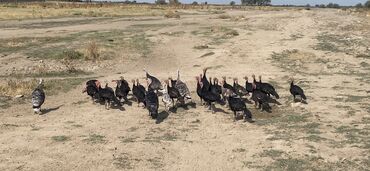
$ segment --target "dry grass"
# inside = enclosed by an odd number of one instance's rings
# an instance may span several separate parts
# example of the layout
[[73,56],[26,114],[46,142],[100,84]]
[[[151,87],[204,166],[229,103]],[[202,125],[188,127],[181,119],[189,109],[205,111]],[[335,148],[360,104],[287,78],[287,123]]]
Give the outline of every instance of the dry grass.
[[85,51],[85,60],[92,60],[94,61],[102,59],[100,57],[100,52],[98,44],[97,45],[96,41],[89,41],[87,45]]
[[218,16],[218,19],[229,19],[232,17],[230,15],[226,14],[222,14]]
[[17,95],[30,94],[36,86],[37,84],[37,80],[35,79],[26,81],[24,80],[14,80],[12,79],[5,82],[7,83],[4,84],[0,84],[0,96],[8,96],[13,97]]
[[157,8],[155,9],[149,6],[118,6],[120,5],[114,6],[99,7],[97,6],[86,7],[78,6],[67,6],[69,7],[61,6],[55,6],[47,8],[37,5],[11,6],[13,7],[2,5],[0,8],[0,19],[14,19],[18,20],[27,19],[39,19],[61,17],[73,17],[77,16],[92,17],[109,17],[132,16],[159,16],[164,14],[164,9]]
[[171,10],[172,11],[168,11],[164,16],[164,17],[169,18],[180,18],[180,15],[178,13]]

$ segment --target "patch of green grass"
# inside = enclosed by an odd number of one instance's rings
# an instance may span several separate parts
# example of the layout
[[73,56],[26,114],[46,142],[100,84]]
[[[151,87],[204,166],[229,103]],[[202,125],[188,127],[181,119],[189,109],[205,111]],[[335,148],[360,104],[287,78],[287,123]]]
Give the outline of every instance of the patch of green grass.
[[175,141],[177,140],[177,136],[175,134],[171,133],[166,133],[160,136],[152,137],[154,136],[146,137],[145,138],[143,141],[146,142],[154,142],[169,141]]
[[307,124],[302,126],[302,127],[307,133],[312,134],[318,134],[322,133],[318,130],[317,129],[319,128],[320,124],[318,123],[310,122],[312,123],[307,123]]
[[140,31],[142,32],[151,30],[152,31],[158,31],[159,29],[166,28],[173,26],[175,26],[175,24],[166,23],[163,23],[159,24],[134,24],[130,26],[129,25],[129,29],[135,30],[136,31]]
[[44,89],[46,94],[49,95],[56,95],[60,93],[65,93],[69,91],[77,86],[82,84],[82,82],[89,78],[69,78],[67,79],[62,79],[50,80],[46,80],[44,83]]
[[76,128],[80,128],[84,126],[83,125],[77,124],[72,124],[74,125],[70,125]]
[[279,150],[269,149],[271,150],[265,150],[261,153],[258,155],[261,157],[269,157],[275,159],[275,158],[279,158],[286,152]]
[[[339,133],[344,135],[346,139],[345,141],[339,142],[339,144],[343,145],[348,144],[356,146],[362,148],[369,149],[370,147],[370,141],[368,141],[370,138],[370,127],[366,127],[362,129],[357,128],[348,126],[341,126],[336,128],[336,133]],[[332,142],[334,146],[335,145],[338,144],[338,142]]]
[[316,38],[319,42],[314,48],[314,49],[318,50],[334,52],[348,52],[352,51],[355,46],[364,46],[365,44],[359,39],[352,37],[349,35],[339,35],[331,34],[327,32],[326,32],[318,35]]
[[59,135],[61,136],[52,136],[51,139],[57,142],[64,142],[70,140],[70,137],[63,135]]
[[127,154],[125,153],[124,153],[119,156],[120,157],[115,157],[114,160],[113,164],[117,167],[115,168],[122,169],[133,169],[134,167],[132,165],[131,160]]
[[71,71],[44,71],[36,73],[32,73],[16,74],[13,73],[9,75],[5,75],[1,76],[0,77],[8,77],[20,79],[25,78],[42,78],[59,77],[75,77],[84,75],[88,75],[92,74],[91,72],[87,72],[80,70],[75,70]]
[[204,27],[200,29],[202,30],[195,30],[191,32],[192,35],[199,36],[210,39],[210,45],[219,45],[223,43],[228,39],[232,38],[239,35],[238,31],[235,30],[229,27],[219,26],[221,27]]
[[346,97],[345,102],[360,102],[364,100],[365,99],[369,99],[370,97],[370,96],[361,96],[351,95],[347,95],[347,99]]
[[0,108],[3,109],[9,108],[11,105],[9,102],[11,101],[11,98],[9,97],[0,95]]
[[303,138],[306,139],[309,141],[316,142],[320,142],[324,140],[328,140],[325,138],[320,137],[322,136],[316,135],[310,135],[306,137]]
[[370,59],[370,52],[366,53],[364,53],[356,55],[357,59],[358,58]]
[[161,160],[160,158],[157,157],[153,158],[147,159],[148,162],[152,164],[150,165],[152,165],[154,169],[158,169],[164,167],[165,166]]
[[272,60],[274,64],[288,71],[292,72],[301,73],[305,73],[305,69],[307,68],[307,64],[312,63],[314,63],[317,59],[315,54],[309,52],[305,52],[295,49],[291,50],[285,50],[279,53],[275,52],[272,53],[271,56],[270,60]]
[[79,101],[71,103],[74,105],[80,105],[88,103],[88,101],[84,100],[81,100]]
[[130,127],[130,128],[126,130],[129,132],[133,132],[139,129],[138,127]]
[[11,124],[5,123],[0,126],[4,127],[19,127],[19,125],[13,124]]
[[234,149],[231,151],[236,152],[241,153],[246,152],[246,149],[242,148],[238,148]]
[[330,162],[326,161],[320,156],[305,155],[304,157],[294,157],[290,156],[287,158],[280,158],[275,160],[275,161],[268,165],[264,167],[264,170],[282,170],[286,171],[307,170],[311,170],[315,171],[322,170],[354,170],[352,169],[359,170],[365,170],[368,168],[369,164],[370,158],[366,158],[362,160],[356,159],[349,160],[347,159],[343,159],[339,161],[335,162]]
[[131,143],[136,142],[136,139],[140,138],[138,137],[119,137],[120,140],[121,138],[121,142],[124,143]]
[[106,142],[105,138],[106,137],[101,135],[95,134],[90,134],[88,138],[87,138],[83,140],[89,143],[96,144],[100,143],[104,143]]
[[141,54],[143,58],[144,57],[147,57],[151,52],[151,47],[153,44],[147,37],[145,34],[139,34],[132,36],[129,41],[129,46],[137,52]]

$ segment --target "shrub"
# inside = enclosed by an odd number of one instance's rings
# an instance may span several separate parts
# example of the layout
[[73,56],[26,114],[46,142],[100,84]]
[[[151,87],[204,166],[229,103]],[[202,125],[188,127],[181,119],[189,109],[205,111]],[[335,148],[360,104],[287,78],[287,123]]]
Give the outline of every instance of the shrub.
[[221,19],[229,19],[232,17],[230,15],[226,14],[221,14],[223,15],[219,15],[218,18]]
[[0,85],[0,96],[9,96],[13,97],[16,95],[18,95],[31,94],[31,93],[36,86],[37,84],[37,80],[33,79],[35,80],[24,81],[26,80],[10,79],[12,80],[6,80],[8,81],[4,84],[6,85]]
[[358,5],[357,3],[355,7],[358,8],[362,8],[363,7],[362,3],[358,3]]
[[235,1],[231,1],[230,4],[232,6],[234,6],[236,4]]
[[156,4],[160,5],[164,5],[167,4],[165,0],[156,0],[155,3]]
[[67,59],[74,60],[82,59],[83,55],[83,54],[77,51],[73,50],[65,50],[67,51],[63,51],[62,56],[63,54],[63,59]]
[[168,11],[164,16],[167,18],[180,18],[180,15],[177,13],[173,11]]
[[364,5],[365,6],[363,7],[370,8],[370,0],[368,0]]
[[87,45],[86,49],[85,60],[94,60],[94,61],[99,59],[100,55],[99,50],[99,48],[96,42],[94,41],[90,41]]

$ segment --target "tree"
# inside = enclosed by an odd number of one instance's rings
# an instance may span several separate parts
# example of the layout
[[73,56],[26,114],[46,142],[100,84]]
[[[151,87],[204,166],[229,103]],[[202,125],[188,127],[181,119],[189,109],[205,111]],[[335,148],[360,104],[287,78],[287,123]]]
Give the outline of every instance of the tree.
[[368,0],[364,5],[365,6],[363,7],[370,8],[370,0]]
[[197,1],[193,1],[192,4],[193,5],[198,5],[198,2]]
[[354,6],[357,8],[362,8],[363,7],[362,3],[359,3]]
[[162,5],[167,4],[165,0],[156,0],[155,3],[155,4]]
[[264,5],[269,5],[271,4],[271,0],[241,0],[242,5],[257,5],[261,6]]
[[169,0],[169,4],[172,5],[177,5],[181,3],[177,0]]
[[231,1],[230,4],[232,6],[234,6],[236,4],[235,1]]
[[334,3],[330,3],[325,7],[330,8],[339,8],[340,7],[339,4]]

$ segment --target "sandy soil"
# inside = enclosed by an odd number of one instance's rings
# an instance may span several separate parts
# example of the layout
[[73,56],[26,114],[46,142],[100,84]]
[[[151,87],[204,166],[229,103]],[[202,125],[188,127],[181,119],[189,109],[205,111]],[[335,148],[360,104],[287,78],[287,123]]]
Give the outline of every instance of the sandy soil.
[[[101,19],[81,18],[69,18],[19,21],[1,21],[9,24],[5,27],[0,27],[0,37],[4,40],[16,39],[22,37],[45,37],[63,36],[84,31],[132,30],[132,25],[149,25],[144,31],[150,41],[150,53],[144,58],[124,47],[117,49],[120,55],[98,64],[89,62],[80,65],[100,65],[92,70],[93,74],[101,80],[115,79],[122,75],[129,80],[146,76],[141,68],[146,68],[154,75],[161,79],[171,76],[175,77],[177,68],[181,70],[181,76],[191,89],[196,106],[179,107],[176,111],[166,113],[161,103],[161,119],[153,120],[148,117],[146,110],[135,105],[124,105],[124,109],[105,110],[103,105],[92,104],[88,97],[81,93],[83,83],[67,92],[47,97],[44,107],[46,113],[42,115],[34,115],[28,99],[26,104],[17,104],[15,100],[11,102],[11,106],[0,110],[0,170],[200,170],[327,170],[365,170],[370,167],[369,148],[369,108],[370,104],[369,85],[370,57],[357,57],[367,53],[370,40],[369,18],[349,14],[340,10],[318,10],[242,11],[225,11],[231,18],[219,19],[217,14],[182,15],[180,19],[169,19],[157,17],[105,18]],[[255,74],[262,75],[263,81],[273,83],[282,98],[278,100],[282,105],[273,104],[273,113],[266,113],[256,110],[252,104],[247,104],[254,117],[255,123],[234,122],[232,112],[224,106],[216,105],[218,112],[213,114],[200,105],[195,90],[195,76],[199,74],[204,67],[210,67],[208,75],[214,77],[228,76],[230,83],[232,77],[238,77],[244,85],[243,76]],[[38,58],[29,58],[21,52],[4,53],[0,51],[0,72],[6,73],[13,68],[38,65]],[[289,80],[292,76],[305,90],[308,97],[308,104],[293,103],[289,91]],[[337,50],[326,49],[325,42],[335,46]],[[208,45],[208,49],[195,49],[200,45]],[[54,60],[43,60],[49,64],[59,64]],[[155,29],[149,29],[151,25],[164,25]],[[54,22],[67,22],[62,24],[47,25]],[[213,55],[201,56],[212,51]],[[239,35],[229,34],[235,30]],[[82,23],[76,21],[92,20]]]

